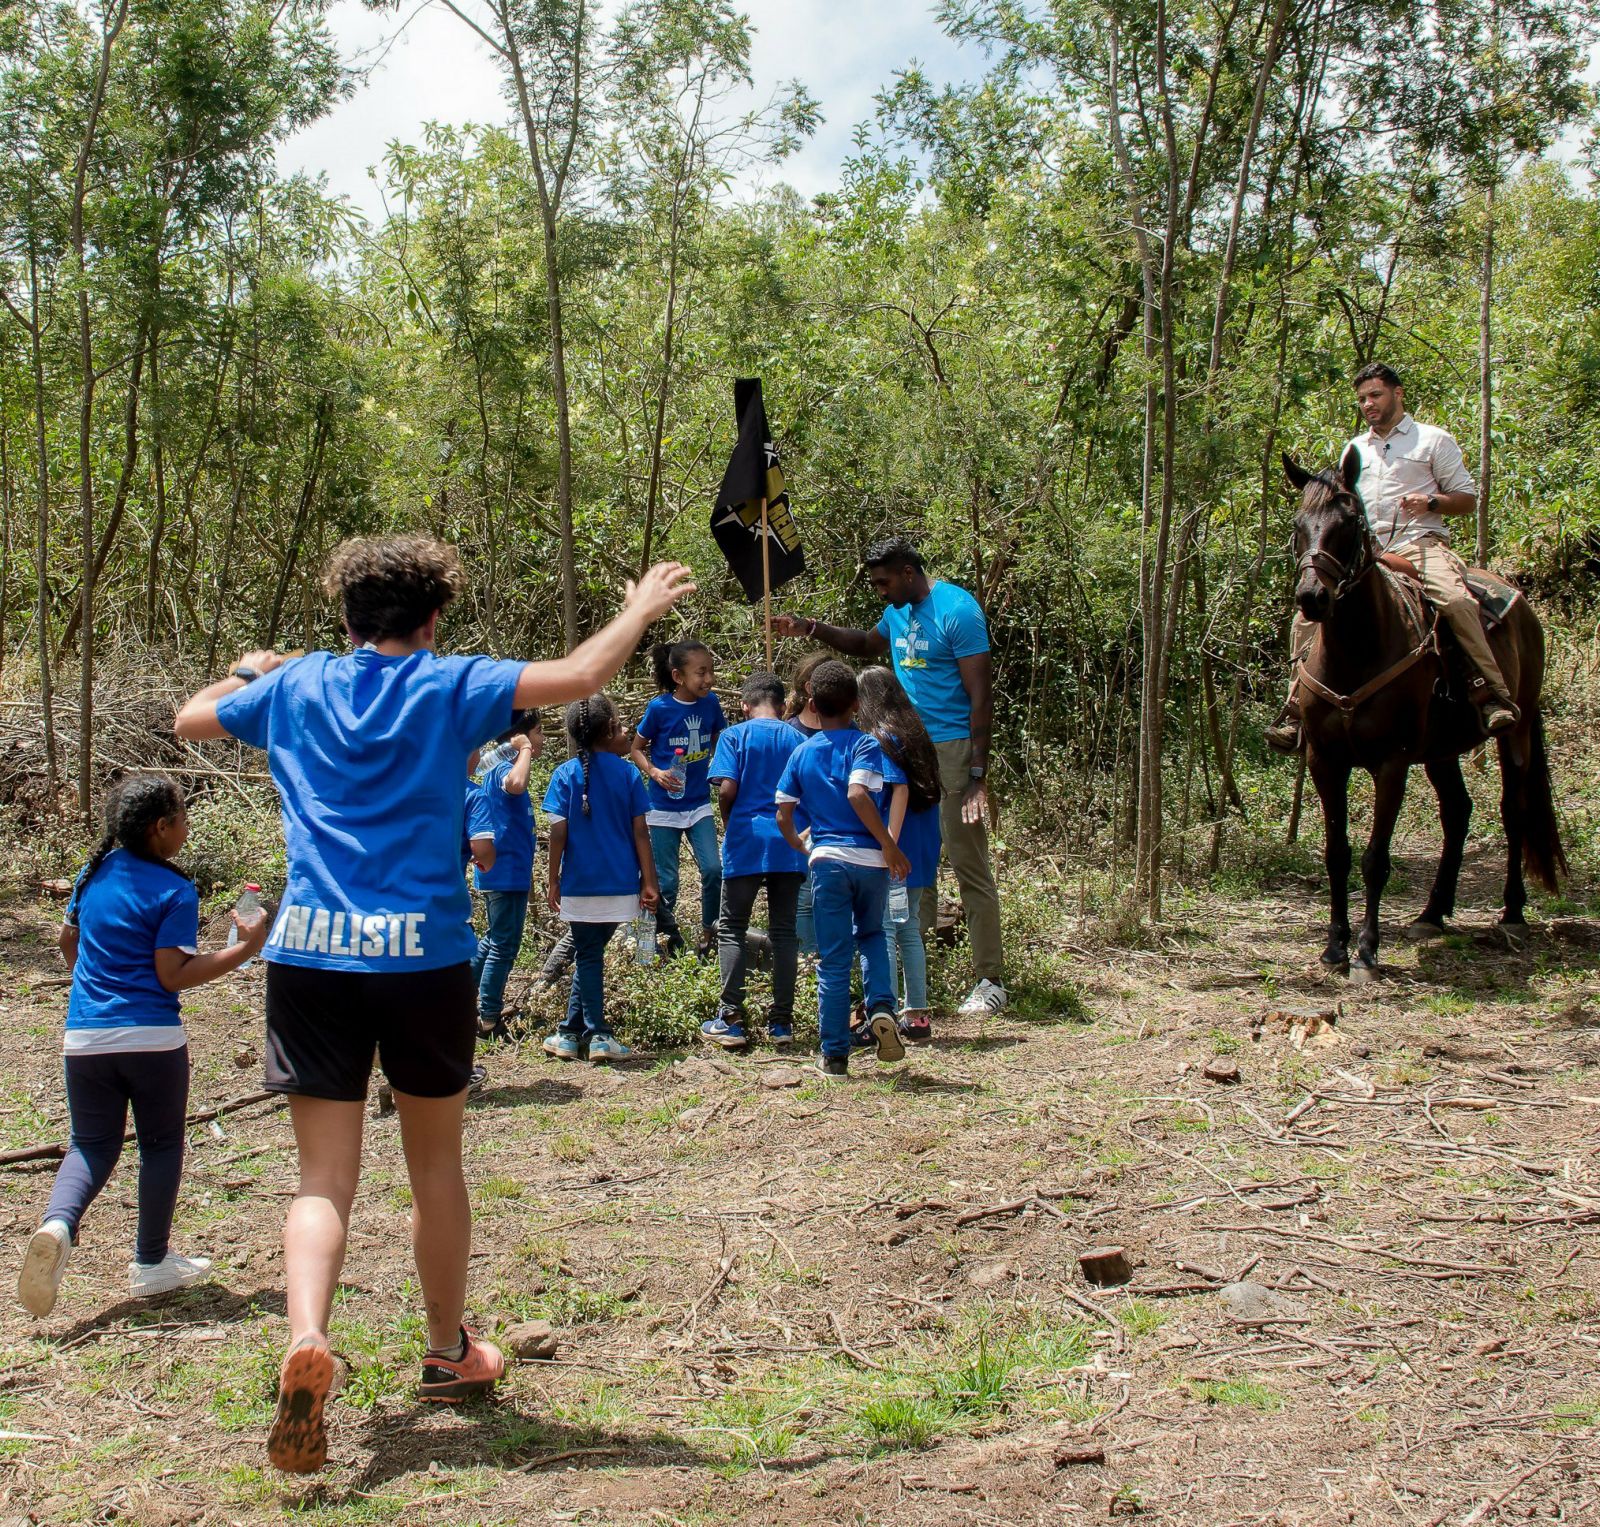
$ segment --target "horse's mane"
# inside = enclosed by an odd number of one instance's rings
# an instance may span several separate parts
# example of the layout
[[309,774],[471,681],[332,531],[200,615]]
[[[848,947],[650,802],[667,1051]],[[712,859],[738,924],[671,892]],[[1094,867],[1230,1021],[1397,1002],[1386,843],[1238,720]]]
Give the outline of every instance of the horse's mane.
[[1302,505],[1304,509],[1313,511],[1329,508],[1342,494],[1348,494],[1359,508],[1362,502],[1352,489],[1347,489],[1344,483],[1334,470],[1329,469],[1313,474],[1309,479],[1303,491]]

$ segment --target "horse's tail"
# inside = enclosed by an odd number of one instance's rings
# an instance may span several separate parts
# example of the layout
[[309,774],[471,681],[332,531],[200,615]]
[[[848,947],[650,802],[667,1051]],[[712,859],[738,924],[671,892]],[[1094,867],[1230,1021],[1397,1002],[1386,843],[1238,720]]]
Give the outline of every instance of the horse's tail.
[[1528,759],[1521,773],[1523,817],[1523,859],[1526,873],[1546,891],[1553,892],[1558,889],[1558,877],[1568,874],[1568,863],[1562,843],[1554,804],[1542,714],[1536,707],[1531,718]]

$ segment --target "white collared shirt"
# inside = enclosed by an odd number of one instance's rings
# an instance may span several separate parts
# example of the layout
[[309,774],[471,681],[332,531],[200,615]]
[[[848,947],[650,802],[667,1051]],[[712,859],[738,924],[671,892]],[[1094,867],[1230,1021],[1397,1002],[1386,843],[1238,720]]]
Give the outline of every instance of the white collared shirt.
[[1349,442],[1361,455],[1361,474],[1356,486],[1381,549],[1398,549],[1430,535],[1449,541],[1450,533],[1443,515],[1434,511],[1408,516],[1399,511],[1399,500],[1407,494],[1476,493],[1475,482],[1466,467],[1459,446],[1447,430],[1416,421],[1406,412],[1386,437],[1371,429]]

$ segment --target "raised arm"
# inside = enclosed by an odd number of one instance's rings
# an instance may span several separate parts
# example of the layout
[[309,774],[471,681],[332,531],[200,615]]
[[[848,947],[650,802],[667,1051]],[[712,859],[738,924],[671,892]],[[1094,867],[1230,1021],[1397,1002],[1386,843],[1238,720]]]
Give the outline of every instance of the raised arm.
[[679,600],[697,589],[686,566],[673,562],[656,564],[636,583],[629,581],[620,613],[608,624],[561,659],[524,665],[512,702],[517,709],[553,705],[587,697],[601,690],[635,652],[646,629]]
[[[173,729],[178,736],[192,740],[219,740],[230,735],[217,718],[217,702],[225,696],[243,689],[248,681],[231,674],[205,687],[187,700],[177,713]],[[275,652],[259,650],[245,653],[239,663],[238,668],[265,674],[279,667],[286,659]]]
[[860,658],[881,657],[889,652],[888,639],[876,630],[863,630],[833,626],[809,617],[781,614],[774,617],[773,626],[778,635],[818,640],[838,651]]
[[526,736],[518,733],[512,740],[519,750],[518,758],[508,771],[502,783],[502,789],[509,795],[526,795],[533,756],[532,744]]

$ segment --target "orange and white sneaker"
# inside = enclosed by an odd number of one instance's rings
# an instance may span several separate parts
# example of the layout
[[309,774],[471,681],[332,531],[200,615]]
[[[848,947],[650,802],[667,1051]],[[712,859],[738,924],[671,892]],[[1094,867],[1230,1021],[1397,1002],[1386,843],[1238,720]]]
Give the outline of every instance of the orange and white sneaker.
[[324,1408],[334,1375],[334,1360],[325,1337],[314,1333],[302,1337],[289,1351],[281,1365],[277,1409],[267,1443],[268,1461],[282,1472],[304,1474],[319,1471],[326,1462],[327,1448]]
[[486,1393],[505,1376],[504,1357],[497,1346],[471,1333],[463,1326],[461,1330],[462,1357],[454,1359],[435,1351],[428,1352],[424,1358],[418,1397],[424,1401],[455,1404]]

